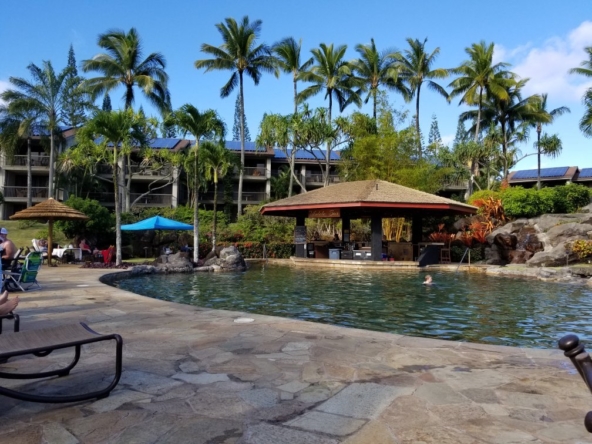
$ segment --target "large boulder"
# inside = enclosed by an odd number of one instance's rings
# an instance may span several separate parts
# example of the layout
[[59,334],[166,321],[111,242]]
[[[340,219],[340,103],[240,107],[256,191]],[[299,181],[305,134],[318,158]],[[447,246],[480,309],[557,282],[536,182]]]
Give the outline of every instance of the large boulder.
[[159,270],[157,272],[171,273],[180,272],[193,272],[193,265],[191,261],[187,258],[186,254],[178,252],[178,253],[166,255],[161,255],[156,261],[155,267]]
[[566,248],[567,242],[562,242],[551,250],[536,253],[525,263],[530,267],[552,267],[569,265],[567,264],[578,259],[578,256],[570,250]]
[[547,241],[553,248],[560,244],[579,239],[586,239],[589,231],[592,231],[592,225],[585,223],[576,223],[573,222],[569,223],[565,223],[561,225],[555,226],[546,232]]
[[217,255],[206,260],[203,268],[209,267],[210,271],[242,271],[246,270],[246,263],[238,249],[234,246],[230,246],[221,249]]

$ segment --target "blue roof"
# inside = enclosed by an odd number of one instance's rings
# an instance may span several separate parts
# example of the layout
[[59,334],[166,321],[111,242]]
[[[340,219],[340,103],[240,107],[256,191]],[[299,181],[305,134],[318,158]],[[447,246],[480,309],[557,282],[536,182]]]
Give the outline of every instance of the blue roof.
[[[298,160],[310,160],[325,159],[326,155],[326,150],[315,150],[316,157],[310,152],[303,150],[298,150],[295,157]],[[275,148],[274,151],[274,157],[277,159],[286,159],[287,157],[285,152],[281,149]],[[330,160],[340,160],[340,153],[337,151],[332,151],[330,156]],[[292,149],[287,149],[288,155],[291,155]]]
[[579,174],[579,178],[592,178],[592,168],[585,168],[581,169]]
[[[553,168],[540,168],[540,178],[551,178],[564,177],[570,167],[555,167]],[[533,169],[531,170],[522,170],[518,171],[512,176],[512,180],[521,179],[537,179],[537,169]]]

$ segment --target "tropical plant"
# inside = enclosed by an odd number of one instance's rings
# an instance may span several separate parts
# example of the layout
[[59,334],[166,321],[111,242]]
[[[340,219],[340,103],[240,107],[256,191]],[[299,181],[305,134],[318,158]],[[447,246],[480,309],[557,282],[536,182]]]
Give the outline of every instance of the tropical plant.
[[59,131],[59,124],[63,122],[64,116],[64,107],[66,99],[66,80],[70,72],[69,67],[57,74],[50,61],[44,61],[41,68],[32,63],[27,67],[33,80],[31,82],[22,78],[10,77],[9,81],[16,89],[9,89],[0,94],[0,99],[8,103],[9,112],[14,115],[36,115],[42,127],[46,128],[49,133],[50,143],[49,175],[48,197],[54,197],[55,151],[55,142],[56,136]]
[[244,74],[250,77],[257,86],[263,73],[277,72],[275,68],[275,62],[269,47],[264,44],[257,44],[256,41],[259,36],[262,22],[258,20],[250,22],[248,16],[244,16],[241,22],[237,23],[233,18],[226,18],[224,23],[220,23],[216,25],[224,43],[218,47],[207,44],[201,45],[201,51],[214,58],[197,60],[194,65],[198,69],[205,69],[205,72],[221,70],[232,72],[230,79],[221,89],[220,94],[222,98],[228,97],[238,84],[239,88],[241,115],[241,152],[238,193],[238,215],[242,214],[242,194],[245,159],[244,102],[243,78]]
[[546,123],[552,123],[555,117],[560,116],[566,113],[570,113],[570,109],[564,106],[547,111],[547,94],[542,94],[540,101],[536,102],[534,106],[538,113],[534,118],[532,124],[536,127],[537,137],[536,147],[537,149],[537,189],[541,188],[540,170],[541,166],[541,154],[556,157],[562,152],[562,145],[561,141],[557,135],[548,136],[545,132],[541,138],[542,126]]
[[380,53],[377,49],[373,37],[369,45],[358,44],[355,49],[359,53],[360,58],[350,62],[358,76],[365,85],[368,94],[363,103],[368,103],[371,97],[373,101],[373,117],[376,121],[377,113],[377,96],[380,86],[386,86],[387,88],[395,90],[401,94],[407,99],[410,92],[404,85],[399,77],[395,61],[398,53],[391,48]]
[[170,94],[168,88],[168,76],[165,71],[166,65],[165,57],[159,53],[150,53],[146,58],[142,60],[142,46],[140,36],[135,28],[131,28],[127,33],[120,30],[110,30],[103,34],[99,35],[97,45],[107,52],[97,54],[91,59],[83,61],[82,68],[84,72],[95,71],[103,75],[85,81],[83,87],[88,90],[94,100],[101,94],[107,94],[120,86],[124,86],[124,93],[123,97],[126,109],[131,107],[135,101],[134,87],[139,87],[149,101],[161,112],[170,111]]
[[225,125],[214,110],[208,110],[201,112],[191,104],[186,104],[173,113],[173,120],[184,136],[189,133],[195,138],[195,144],[192,148],[185,164],[185,169],[188,173],[188,181],[193,197],[193,208],[194,242],[193,259],[197,264],[199,249],[199,230],[198,191],[200,184],[199,178],[200,174],[199,161],[199,147],[200,139],[217,139],[219,143],[223,143],[225,131]]
[[580,129],[586,137],[592,137],[592,90],[590,90],[585,93],[584,99],[585,111],[579,125]]
[[111,239],[114,221],[113,214],[106,207],[96,200],[70,196],[64,203],[70,207],[75,209],[83,213],[89,217],[89,221],[57,221],[54,226],[64,233],[67,238],[72,239],[76,237],[90,239],[94,239],[93,244],[105,244]]
[[[294,114],[298,113],[298,93],[297,84],[300,74],[307,71],[314,61],[312,57],[301,63],[301,54],[302,42],[300,39],[297,43],[293,37],[288,37],[273,45],[272,51],[275,54],[277,66],[285,73],[292,74],[294,97]],[[290,158],[289,165],[289,174],[288,197],[292,195],[293,182],[295,175],[294,168],[295,158],[297,150],[293,148],[290,152],[287,152],[287,146],[279,148],[284,150],[286,155]]]
[[[418,135],[421,135],[419,120],[420,116],[420,99],[421,87],[425,81],[429,88],[448,99],[448,94],[443,87],[430,79],[439,79],[446,78],[449,74],[449,70],[442,68],[432,68],[441,49],[438,47],[428,54],[425,49],[427,38],[422,42],[416,39],[406,38],[410,49],[406,49],[403,54],[396,55],[398,69],[400,78],[407,88],[409,92],[406,97],[409,102],[414,96],[416,100],[415,126]],[[422,154],[421,139],[418,139],[418,157],[421,158]]]
[[97,111],[93,116],[77,134],[78,147],[83,150],[87,149],[94,150],[98,148],[101,152],[108,153],[111,160],[115,207],[116,237],[116,264],[120,265],[122,260],[121,251],[121,197],[123,184],[119,181],[120,174],[119,170],[122,163],[123,156],[133,148],[144,148],[147,144],[146,135],[144,131],[146,126],[145,118],[139,113],[134,113],[130,108],[122,111]]
[[213,218],[212,241],[212,251],[215,251],[216,244],[217,212],[218,182],[224,177],[235,163],[233,154],[223,145],[219,143],[214,143],[207,141],[202,144],[200,156],[203,163],[206,179],[211,180],[214,184],[214,211]]

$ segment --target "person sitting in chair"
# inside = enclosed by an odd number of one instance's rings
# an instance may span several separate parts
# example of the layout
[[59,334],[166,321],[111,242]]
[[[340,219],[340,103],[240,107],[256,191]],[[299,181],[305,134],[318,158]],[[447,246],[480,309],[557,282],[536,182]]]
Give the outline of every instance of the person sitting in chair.
[[1,260],[3,269],[9,269],[16,253],[17,249],[14,243],[7,237],[9,232],[4,227],[0,229],[0,250],[2,253]]
[[84,238],[80,240],[79,247],[81,250],[82,254],[92,254],[92,251],[89,245],[87,244],[86,239],[84,239]]

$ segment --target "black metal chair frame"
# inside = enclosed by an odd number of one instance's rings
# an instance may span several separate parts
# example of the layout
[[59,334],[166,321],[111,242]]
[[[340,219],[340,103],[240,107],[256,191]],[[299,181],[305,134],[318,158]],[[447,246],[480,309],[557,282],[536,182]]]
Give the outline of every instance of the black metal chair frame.
[[[564,351],[564,355],[569,358],[591,392],[592,392],[592,360],[590,356],[586,351],[583,344],[581,344],[577,335],[569,334],[559,340],[559,348]],[[592,410],[585,415],[584,424],[588,432],[592,434]]]
[[[107,397],[120,380],[122,369],[122,350],[123,342],[121,336],[117,334],[102,335],[94,331],[84,323],[79,324],[89,332],[97,336],[94,338],[86,338],[64,343],[56,343],[50,342],[38,347],[9,352],[4,352],[0,351],[0,360],[28,354],[33,354],[39,357],[43,357],[48,355],[55,350],[75,347],[75,354],[74,358],[70,364],[64,368],[45,372],[33,373],[8,373],[0,371],[0,378],[11,379],[36,379],[54,376],[62,377],[68,375],[78,362],[80,358],[82,345],[108,340],[116,340],[116,353],[115,376],[111,383],[106,388],[89,393],[77,395],[65,396],[53,396],[29,394],[12,390],[0,386],[0,394],[13,398],[26,401],[45,403],[61,403],[76,402],[95,398],[99,399]],[[20,332],[19,335],[27,335],[27,332]],[[61,327],[55,327],[57,330]]]
[[19,332],[20,328],[20,319],[19,315],[12,312],[9,313],[5,315],[0,315],[0,334],[2,334],[2,323],[3,319],[5,319],[10,320],[10,319],[14,320],[13,327],[13,331],[15,332]]

